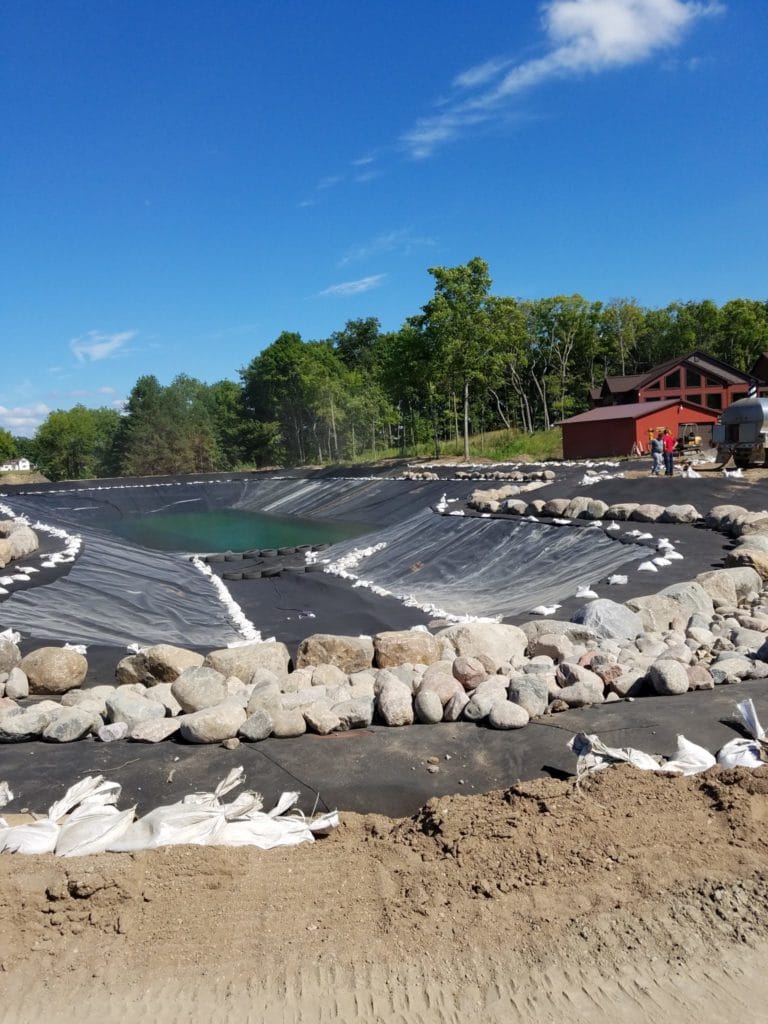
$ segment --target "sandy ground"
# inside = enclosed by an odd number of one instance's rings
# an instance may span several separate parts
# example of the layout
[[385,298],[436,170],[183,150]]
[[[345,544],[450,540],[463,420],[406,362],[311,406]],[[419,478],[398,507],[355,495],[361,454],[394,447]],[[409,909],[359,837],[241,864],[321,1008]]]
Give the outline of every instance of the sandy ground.
[[768,947],[768,771],[716,770],[692,779],[670,778],[621,767],[576,782],[541,780],[482,796],[433,799],[411,820],[344,814],[340,830],[313,845],[267,853],[193,847],[76,859],[6,857],[0,882],[0,1022],[57,1021],[286,1021],[697,1022],[763,1018],[768,991],[764,960]]

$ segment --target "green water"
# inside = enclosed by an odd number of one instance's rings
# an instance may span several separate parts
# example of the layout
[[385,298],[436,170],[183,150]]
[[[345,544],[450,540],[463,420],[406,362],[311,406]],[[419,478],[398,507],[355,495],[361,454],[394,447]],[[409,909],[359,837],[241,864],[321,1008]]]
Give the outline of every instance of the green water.
[[360,535],[370,530],[370,526],[270,515],[264,513],[229,510],[220,511],[159,513],[119,517],[105,524],[112,532],[134,543],[150,548],[167,551],[200,552],[243,551],[256,548],[272,548],[346,540]]

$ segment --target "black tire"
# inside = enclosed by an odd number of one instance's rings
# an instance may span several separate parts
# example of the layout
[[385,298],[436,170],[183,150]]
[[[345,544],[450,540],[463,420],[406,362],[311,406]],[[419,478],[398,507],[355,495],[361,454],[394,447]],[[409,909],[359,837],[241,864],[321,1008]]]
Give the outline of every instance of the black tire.
[[250,569],[242,572],[242,578],[245,580],[251,580],[258,579],[262,578],[263,573],[261,569]]
[[297,545],[296,550],[297,552],[302,553],[312,550],[312,545],[310,544]]
[[222,555],[217,554],[215,555],[209,555],[205,556],[204,561],[208,564],[214,565],[217,564],[223,564],[226,558]]
[[235,571],[226,571],[222,573],[222,579],[230,581],[239,581],[243,579],[243,573]]
[[277,549],[273,548],[269,548],[265,549],[261,549],[260,554],[262,558],[273,558],[277,556]]
[[224,555],[224,561],[229,562],[241,561],[243,557],[241,553],[233,553],[231,552]]
[[736,467],[742,469],[747,469],[750,464],[750,452],[746,451],[735,451],[733,456]]
[[262,571],[262,578],[270,578],[274,577],[279,576],[282,571],[282,564],[265,567]]
[[277,552],[279,556],[284,556],[291,555],[296,553],[296,548],[293,546],[287,546],[285,547],[280,547]]
[[322,542],[313,546],[313,550],[318,551],[322,551],[327,550],[331,546],[330,542]]
[[306,565],[301,565],[295,566],[285,566],[283,571],[287,575],[300,575],[305,573],[306,569]]

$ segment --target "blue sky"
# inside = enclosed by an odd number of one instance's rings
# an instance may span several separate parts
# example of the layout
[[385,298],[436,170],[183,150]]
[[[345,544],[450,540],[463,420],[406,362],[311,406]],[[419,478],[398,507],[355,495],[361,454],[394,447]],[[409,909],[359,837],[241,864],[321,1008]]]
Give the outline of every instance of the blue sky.
[[155,373],[164,384],[182,371],[207,381],[231,377],[283,330],[298,330],[305,339],[326,337],[352,317],[377,316],[385,329],[395,329],[431,296],[430,265],[457,265],[479,255],[490,262],[495,293],[531,298],[578,291],[592,300],[631,295],[651,307],[687,299],[767,298],[768,6],[764,0],[507,0],[363,3],[358,0],[208,0],[55,0],[10,0],[4,7],[0,80],[3,156],[0,162],[0,324],[4,355],[0,386],[0,426],[29,435],[50,409],[119,403],[142,373]]

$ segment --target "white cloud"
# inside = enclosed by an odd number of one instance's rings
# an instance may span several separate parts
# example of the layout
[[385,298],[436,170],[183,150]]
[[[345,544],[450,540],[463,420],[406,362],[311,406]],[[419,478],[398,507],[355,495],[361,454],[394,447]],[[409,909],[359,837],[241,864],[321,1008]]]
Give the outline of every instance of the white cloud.
[[353,281],[344,282],[328,287],[319,293],[320,296],[338,296],[343,297],[361,294],[379,286],[385,278],[386,274],[378,274],[369,276]]
[[339,261],[338,266],[342,267],[351,263],[360,262],[385,253],[396,252],[409,253],[413,248],[434,245],[434,240],[430,238],[414,236],[406,229],[400,229],[380,234],[366,243],[352,247],[345,253]]
[[14,434],[25,436],[31,436],[51,411],[45,403],[36,403],[29,406],[8,408],[0,405],[0,425]]
[[697,19],[723,11],[725,6],[714,0],[549,0],[540,6],[547,49],[543,56],[515,65],[510,61],[494,58],[465,71],[455,77],[454,86],[465,91],[464,95],[439,113],[419,120],[401,140],[411,156],[417,159],[429,156],[438,145],[456,137],[466,128],[488,121],[502,113],[509,98],[548,80],[588,73],[593,74],[647,60],[659,51],[676,45]]
[[94,330],[87,332],[84,336],[70,340],[70,349],[79,363],[99,361],[112,356],[129,341],[136,336],[137,331],[127,331],[109,334]]

